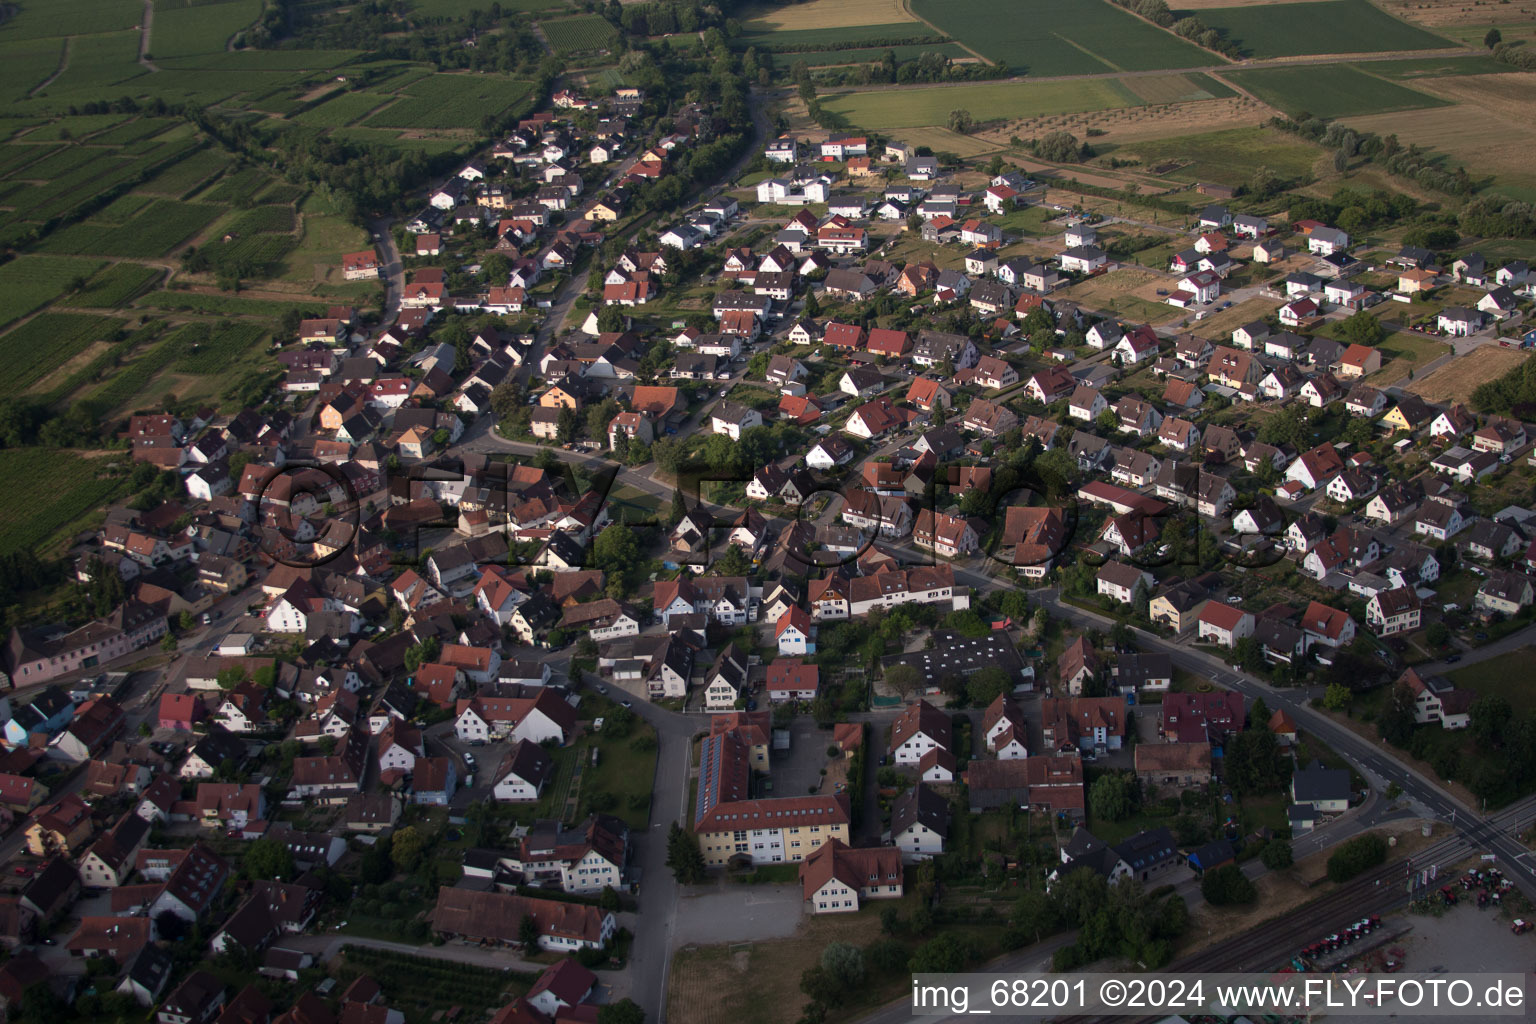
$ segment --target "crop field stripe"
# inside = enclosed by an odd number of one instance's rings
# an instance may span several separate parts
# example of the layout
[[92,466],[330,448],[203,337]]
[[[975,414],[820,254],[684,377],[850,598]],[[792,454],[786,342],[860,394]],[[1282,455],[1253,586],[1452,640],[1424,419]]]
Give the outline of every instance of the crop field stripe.
[[107,475],[102,460],[88,460],[69,450],[28,447],[0,451],[0,471],[11,484],[0,495],[0,553],[39,547],[81,517],[105,506],[125,485],[126,477]]
[[931,43],[927,44],[903,44],[884,47],[874,47],[838,50],[800,51],[776,53],[778,68],[787,76],[793,63],[803,61],[810,67],[820,67],[872,63],[882,60],[885,53],[890,50],[898,61],[913,60],[927,53],[935,53],[948,58],[964,58],[973,56],[969,50],[957,43]]
[[161,57],[182,56],[224,52],[228,42],[235,33],[250,26],[261,13],[261,0],[225,0],[225,2],[156,11],[151,33],[150,50],[157,60]]
[[68,361],[93,342],[110,338],[125,323],[120,318],[96,315],[44,312],[0,337],[0,363],[8,370],[0,379],[0,394],[12,394],[22,392]]
[[617,39],[618,31],[605,19],[596,15],[580,15],[575,17],[545,20],[538,23],[556,52],[583,52],[610,49]]
[[5,326],[55,300],[67,290],[71,280],[90,278],[104,264],[99,260],[44,255],[22,255],[0,266],[0,326]]
[[1028,17],[1002,17],[995,6],[976,0],[911,0],[914,13],[931,25],[994,62],[1037,77],[1059,76],[1103,72],[1116,67],[1131,71],[1214,66],[1223,64],[1223,59],[1102,0],[1031,0]]
[[886,24],[746,33],[732,41],[734,45],[742,49],[752,46],[768,49],[776,53],[823,49],[829,45],[838,44],[925,39],[931,37],[944,37],[944,31],[931,28],[919,21],[905,21]]
[[1359,53],[1442,48],[1454,45],[1451,41],[1391,16],[1366,0],[1309,0],[1305,3],[1269,4],[1243,7],[1207,8],[1194,12],[1206,25],[1223,31],[1245,51],[1246,55],[1259,58],[1299,56],[1329,53]]
[[1448,101],[1368,73],[1356,65],[1339,64],[1288,68],[1251,69],[1225,72],[1226,76],[1261,100],[1294,116],[1303,112],[1326,118],[1392,112],[1449,105]]
[[986,119],[1011,119],[1139,106],[1146,103],[1119,80],[1109,78],[1058,82],[985,82],[959,86],[893,90],[876,90],[826,95],[822,100],[825,108],[842,114],[869,131],[946,125],[949,112],[960,107]]

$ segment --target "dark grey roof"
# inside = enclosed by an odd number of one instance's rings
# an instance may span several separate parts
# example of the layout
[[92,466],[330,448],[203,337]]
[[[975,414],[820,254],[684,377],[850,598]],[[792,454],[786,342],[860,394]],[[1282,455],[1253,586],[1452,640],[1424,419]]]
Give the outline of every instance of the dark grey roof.
[[1312,765],[1295,772],[1292,779],[1292,788],[1294,799],[1301,803],[1325,801],[1347,800],[1350,793],[1350,772],[1346,769],[1335,769],[1324,767],[1320,761],[1314,761]]

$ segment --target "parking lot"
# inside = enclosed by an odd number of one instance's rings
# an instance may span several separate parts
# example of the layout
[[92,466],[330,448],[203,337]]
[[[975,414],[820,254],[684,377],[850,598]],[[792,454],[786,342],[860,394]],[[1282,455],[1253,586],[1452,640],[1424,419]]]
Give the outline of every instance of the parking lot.
[[819,730],[807,716],[798,716],[792,728],[791,750],[773,755],[770,764],[770,776],[773,786],[771,796],[804,796],[822,781],[821,771],[827,764],[826,748],[831,744],[831,732]]

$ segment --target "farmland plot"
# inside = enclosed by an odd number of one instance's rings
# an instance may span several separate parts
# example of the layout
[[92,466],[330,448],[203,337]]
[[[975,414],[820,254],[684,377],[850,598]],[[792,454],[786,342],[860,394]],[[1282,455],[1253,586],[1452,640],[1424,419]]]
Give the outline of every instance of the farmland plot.
[[71,451],[32,447],[0,450],[0,472],[8,484],[0,493],[0,553],[40,547],[91,513],[104,507],[124,486],[126,477],[110,473],[106,460],[85,458]]
[[117,263],[106,268],[90,280],[84,289],[70,297],[69,305],[84,308],[117,308],[124,305],[159,281],[165,272],[158,267],[147,267],[132,263]]
[[164,200],[158,200],[122,226],[105,229],[87,222],[72,225],[54,233],[42,244],[43,251],[74,254],[97,254],[106,256],[152,258],[164,255],[205,228],[224,211],[221,207]]
[[365,123],[369,127],[434,129],[477,129],[485,117],[502,115],[527,101],[531,83],[492,75],[470,74],[436,74],[407,86],[405,97],[369,118]]
[[1360,53],[1442,48],[1451,44],[1445,39],[1395,18],[1365,0],[1312,0],[1304,3],[1287,3],[1221,8],[1202,8],[1197,15],[1206,25],[1223,31],[1243,49],[1245,56],[1262,58],[1334,53]]
[[1190,68],[1223,64],[1221,58],[1102,0],[1029,0],[1016,6],[1009,17],[1000,17],[996,6],[981,0],[912,0],[915,13],[988,59],[1034,77],[1169,68]]
[[0,337],[0,363],[8,370],[0,379],[0,396],[22,392],[76,355],[93,342],[113,337],[125,322],[115,317],[45,312]]
[[210,3],[168,8],[158,5],[153,24],[150,49],[155,59],[211,53],[223,53],[234,34],[251,25],[260,14],[261,0],[227,0],[221,3]]
[[617,38],[617,32],[611,23],[598,15],[584,15],[575,17],[541,21],[539,25],[557,53],[578,53],[610,50]]
[[1259,99],[1293,116],[1305,111],[1316,117],[1331,118],[1443,106],[1447,101],[1369,74],[1352,65],[1319,65],[1307,67],[1267,68],[1225,72],[1226,76]]
[[22,255],[0,266],[0,327],[40,308],[66,292],[73,281],[87,279],[102,266],[100,261],[53,256]]

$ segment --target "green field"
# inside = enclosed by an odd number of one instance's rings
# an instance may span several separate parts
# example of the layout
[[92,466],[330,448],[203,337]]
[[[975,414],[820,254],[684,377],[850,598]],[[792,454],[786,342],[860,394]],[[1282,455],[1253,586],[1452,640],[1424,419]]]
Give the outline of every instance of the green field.
[[146,70],[138,63],[140,36],[139,31],[130,30],[71,37],[68,64],[42,94],[52,98],[64,96],[79,96],[83,98],[99,98],[103,91],[144,75]]
[[5,23],[2,38],[9,41],[55,37],[74,31],[106,32],[138,26],[143,13],[143,4],[137,0],[57,0],[45,3],[41,0],[19,0],[15,17]]
[[158,200],[122,225],[106,228],[87,222],[76,224],[53,233],[40,247],[43,251],[72,254],[96,254],[108,256],[150,258],[163,256],[213,222],[223,211],[221,207],[164,200]]
[[1331,53],[1362,53],[1445,48],[1450,41],[1390,16],[1366,0],[1310,0],[1304,3],[1272,4],[1175,12],[1175,16],[1194,15],[1208,26],[1224,32],[1248,57],[1265,58]]
[[787,74],[794,63],[804,61],[809,67],[821,67],[838,65],[879,62],[889,50],[898,62],[915,59],[926,53],[936,53],[950,59],[963,58],[971,56],[963,47],[955,43],[928,43],[924,44],[903,44],[885,47],[876,47],[835,50],[807,51],[781,54],[777,66],[780,70]]
[[4,75],[0,82],[0,97],[10,101],[19,101],[26,98],[34,88],[55,73],[59,68],[64,49],[64,40],[57,38],[12,42],[8,36],[0,35],[6,42],[0,45],[0,67],[4,67]]
[[0,474],[4,474],[9,484],[0,493],[0,552],[7,553],[25,548],[38,548],[84,517],[105,507],[124,485],[125,477],[108,473],[108,460],[83,458],[71,451],[45,448],[0,449]]
[[365,116],[390,100],[389,96],[364,92],[340,92],[322,103],[295,116],[294,120],[303,124],[324,127],[341,127]]
[[326,303],[319,300],[298,300],[287,302],[255,299],[220,293],[198,293],[178,291],[156,291],[141,298],[133,305],[142,308],[216,315],[249,315],[276,318],[290,310],[297,310],[308,316],[320,316]]
[[1000,12],[996,5],[976,0],[912,0],[912,11],[988,59],[1033,77],[1210,66],[1223,63],[1219,56],[1185,41],[1102,0],[1033,0],[1025,11]]
[[1145,170],[1170,162],[1179,162],[1180,166],[1165,173],[1167,177],[1179,181],[1212,181],[1236,185],[1248,180],[1257,166],[1264,165],[1283,178],[1298,179],[1307,174],[1321,152],[1320,148],[1293,135],[1268,128],[1254,126],[1198,135],[1132,142],[1102,148],[1104,155],[1122,159],[1137,157]]
[[539,25],[555,51],[560,54],[605,51],[611,48],[617,41],[618,33],[611,23],[597,15],[582,15],[574,17],[540,21]]
[[1382,113],[1449,105],[1446,101],[1369,74],[1352,65],[1322,65],[1309,67],[1256,69],[1224,72],[1225,76],[1263,101],[1294,117],[1304,113],[1323,118]]
[[53,256],[20,256],[0,266],[0,326],[6,325],[37,310],[66,292],[73,281],[85,281],[102,266],[101,261]]
[[821,101],[826,109],[845,115],[851,122],[871,131],[946,125],[950,111],[965,108],[979,119],[1014,119],[1138,106],[1155,103],[1213,98],[1196,80],[1206,77],[1170,75],[1131,80],[1101,79],[1054,82],[982,82],[955,86],[827,94]]
[[851,43],[875,43],[900,40],[905,41],[929,39],[935,37],[933,30],[918,22],[907,21],[902,22],[810,29],[795,29],[747,33],[732,40],[733,44],[742,47],[755,46],[776,52],[817,51],[834,44],[843,45]]
[[216,325],[190,324],[177,333],[175,340],[179,350],[172,367],[175,371],[202,375],[223,374],[255,344],[270,332],[263,325],[250,323],[235,323],[226,321]]
[[373,115],[364,123],[370,127],[409,129],[413,128],[466,129],[478,128],[485,117],[501,115],[528,101],[531,83],[497,76],[466,74],[436,74],[408,85],[406,97]]
[[[461,0],[412,0],[411,7],[416,13],[425,17],[463,19],[475,5]],[[570,10],[569,6],[562,0],[500,0],[500,6],[503,11],[512,11],[530,13],[539,13]]]
[[0,337],[0,363],[8,370],[0,381],[0,395],[19,393],[26,390],[94,342],[112,338],[124,323],[119,318],[93,315],[44,312]]
[[224,52],[229,41],[235,34],[253,23],[261,12],[261,0],[226,0],[219,3],[206,3],[176,8],[157,4],[150,42],[150,52],[155,59]]
[[156,267],[147,267],[131,263],[117,263],[107,267],[91,279],[84,289],[70,297],[69,305],[84,308],[117,308],[124,305],[159,281],[165,271]]
[[1372,74],[1397,80],[1411,80],[1415,78],[1494,74],[1519,71],[1515,66],[1496,60],[1490,55],[1475,55],[1463,57],[1430,57],[1372,61],[1360,65]]
[[210,148],[195,153],[167,169],[140,187],[142,191],[172,198],[182,198],[189,195],[214,176],[227,168],[231,162],[229,157],[221,150]]

